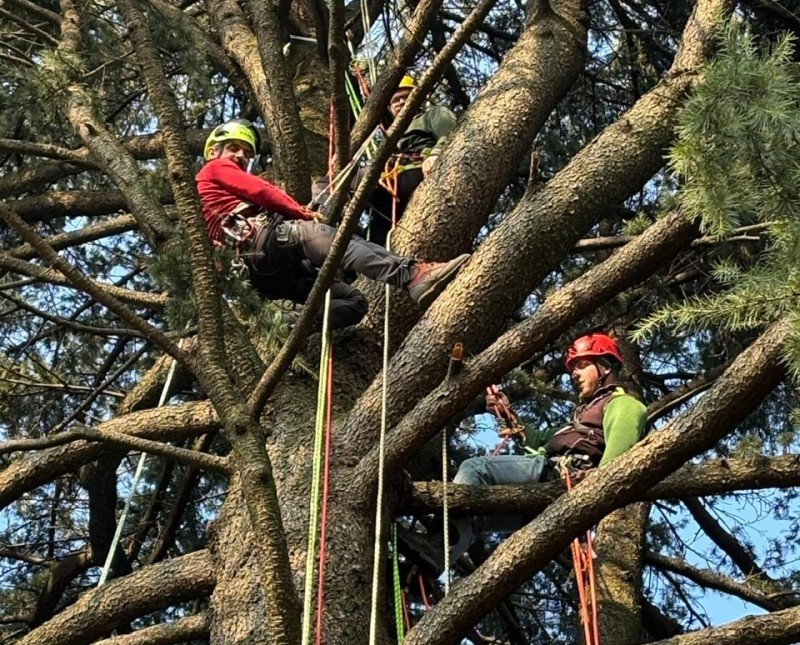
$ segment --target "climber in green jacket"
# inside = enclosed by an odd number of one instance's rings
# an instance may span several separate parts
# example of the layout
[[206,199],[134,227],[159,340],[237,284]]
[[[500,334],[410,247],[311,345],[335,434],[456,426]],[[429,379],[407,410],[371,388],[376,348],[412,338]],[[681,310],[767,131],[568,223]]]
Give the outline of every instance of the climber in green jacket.
[[[630,449],[643,436],[647,417],[646,407],[618,384],[618,375],[622,365],[622,357],[616,342],[606,334],[592,333],[576,338],[567,351],[566,365],[580,399],[569,424],[546,435],[544,445],[539,446],[541,437],[534,429],[511,423],[517,434],[526,434],[524,443],[533,448],[528,454],[472,457],[462,462],[453,480],[457,484],[482,485],[521,485],[558,478],[562,467],[576,468],[580,471],[603,467]],[[519,516],[456,517],[453,522],[450,553],[452,561],[460,557],[481,534],[490,532],[509,533],[521,527],[524,520]],[[441,535],[423,535],[409,531],[402,531],[397,534],[417,564],[428,569],[428,573],[439,575],[442,566]],[[500,392],[487,396],[487,409],[502,418],[510,409],[507,397]]]
[[[437,105],[431,105],[415,117],[399,140],[396,152],[387,165],[388,175],[372,193],[370,200],[372,215],[368,233],[370,241],[384,245],[392,223],[394,198],[389,189],[393,182],[396,192],[397,202],[394,208],[394,219],[400,220],[413,193],[437,162],[447,137],[455,126],[457,117],[448,107]],[[416,86],[413,77],[405,75],[390,100],[389,109],[392,118],[396,118],[410,94]],[[320,203],[326,199],[329,182],[327,177],[315,181],[312,190],[315,202]],[[363,166],[356,174],[351,184],[353,191],[367,170]]]

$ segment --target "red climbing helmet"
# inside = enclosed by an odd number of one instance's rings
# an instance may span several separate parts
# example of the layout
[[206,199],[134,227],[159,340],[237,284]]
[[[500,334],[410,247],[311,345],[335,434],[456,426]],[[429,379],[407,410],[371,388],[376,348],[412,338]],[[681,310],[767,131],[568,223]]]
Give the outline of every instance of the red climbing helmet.
[[591,333],[575,339],[569,348],[567,353],[566,364],[568,370],[571,370],[575,361],[582,359],[595,359],[603,357],[609,357],[621,364],[623,360],[617,344],[612,338],[605,334],[599,333]]

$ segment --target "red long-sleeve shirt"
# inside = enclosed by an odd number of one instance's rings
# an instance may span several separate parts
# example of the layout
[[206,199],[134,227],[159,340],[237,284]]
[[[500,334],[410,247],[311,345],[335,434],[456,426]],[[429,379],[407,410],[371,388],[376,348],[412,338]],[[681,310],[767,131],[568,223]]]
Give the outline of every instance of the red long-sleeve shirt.
[[223,218],[232,212],[243,202],[247,202],[263,209],[282,215],[288,219],[312,219],[312,215],[284,191],[264,179],[246,172],[231,159],[213,159],[205,164],[196,176],[197,188],[202,204],[203,214],[211,239],[221,241],[221,223]]

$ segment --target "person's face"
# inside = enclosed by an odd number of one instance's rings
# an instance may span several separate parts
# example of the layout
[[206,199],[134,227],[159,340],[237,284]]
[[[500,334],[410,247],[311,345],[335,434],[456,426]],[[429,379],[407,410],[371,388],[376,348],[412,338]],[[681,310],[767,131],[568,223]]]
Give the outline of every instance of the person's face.
[[247,171],[250,162],[254,155],[253,149],[248,142],[237,140],[225,141],[221,148],[217,146],[211,150],[211,158],[229,159],[233,161],[243,170]]
[[391,98],[389,105],[389,110],[393,117],[397,117],[397,116],[403,107],[411,91],[411,88],[403,88],[396,91]]
[[608,373],[609,369],[593,361],[583,359],[579,359],[573,364],[571,372],[571,377],[581,399],[590,399],[599,387],[604,376]]

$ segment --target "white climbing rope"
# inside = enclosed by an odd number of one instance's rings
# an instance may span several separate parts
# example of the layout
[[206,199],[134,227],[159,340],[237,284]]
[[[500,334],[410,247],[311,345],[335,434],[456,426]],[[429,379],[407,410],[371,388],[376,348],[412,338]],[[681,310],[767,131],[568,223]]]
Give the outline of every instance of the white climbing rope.
[[[385,295],[384,335],[381,400],[381,419],[379,445],[378,482],[375,522],[375,534],[373,558],[373,573],[370,620],[369,645],[375,645],[377,641],[378,600],[380,584],[380,570],[383,540],[383,501],[384,479],[385,441],[387,426],[388,391],[389,332],[390,310],[390,300],[391,292],[390,287],[386,284]],[[391,229],[387,235],[386,245],[387,251],[391,251]]]
[[[124,525],[131,506],[132,500],[142,474],[147,457],[147,452],[142,452],[137,466],[128,497],[116,527],[115,533],[106,558],[97,587],[102,586],[106,581],[116,549],[119,543]],[[174,376],[177,361],[173,357],[159,400],[157,407],[162,407],[165,403],[171,382]],[[183,341],[181,340],[178,346],[182,348]]]
[[448,455],[447,432],[445,427],[442,431],[442,486],[443,508],[443,538],[444,560],[444,581],[445,595],[449,593],[450,587],[450,563],[449,522],[448,482]]

